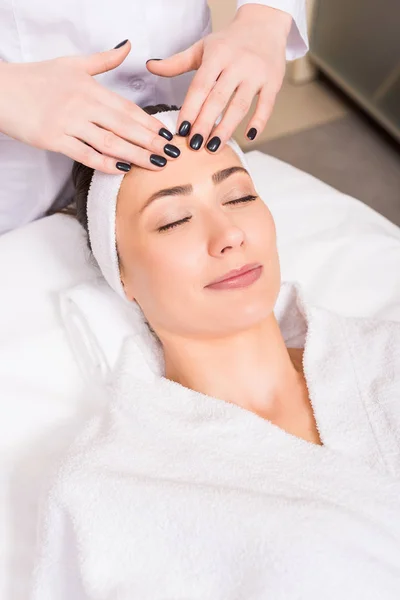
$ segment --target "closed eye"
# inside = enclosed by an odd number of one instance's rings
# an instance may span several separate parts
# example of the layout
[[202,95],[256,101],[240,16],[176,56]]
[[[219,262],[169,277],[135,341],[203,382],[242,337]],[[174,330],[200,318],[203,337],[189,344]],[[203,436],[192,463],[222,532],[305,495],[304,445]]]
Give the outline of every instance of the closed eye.
[[246,202],[250,202],[255,200],[259,196],[249,195],[244,197],[227,202],[226,204],[234,204]]
[[170,229],[171,229],[181,224],[190,220],[191,218],[192,217],[187,217],[185,218],[180,220],[160,227],[158,229],[159,233],[160,232]]
[[[180,225],[184,223],[189,221],[192,217],[186,217],[178,221],[159,227],[158,230],[160,232],[168,230]],[[243,197],[224,203],[227,204],[235,204],[249,202],[256,200],[259,197],[254,195],[249,195],[244,197]]]

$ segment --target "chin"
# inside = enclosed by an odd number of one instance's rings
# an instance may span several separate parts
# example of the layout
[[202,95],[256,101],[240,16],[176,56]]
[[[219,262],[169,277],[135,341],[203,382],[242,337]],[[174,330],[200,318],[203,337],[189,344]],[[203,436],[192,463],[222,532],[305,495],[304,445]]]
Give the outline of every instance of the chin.
[[253,326],[269,317],[273,310],[274,306],[268,302],[265,298],[261,299],[257,303],[253,303],[243,308],[243,312],[239,320],[248,327]]
[[221,333],[232,333],[241,331],[255,327],[269,317],[273,311],[273,305],[267,302],[265,298],[256,302],[252,302],[242,306],[233,308],[232,306],[223,313],[217,321],[218,325],[217,326]]

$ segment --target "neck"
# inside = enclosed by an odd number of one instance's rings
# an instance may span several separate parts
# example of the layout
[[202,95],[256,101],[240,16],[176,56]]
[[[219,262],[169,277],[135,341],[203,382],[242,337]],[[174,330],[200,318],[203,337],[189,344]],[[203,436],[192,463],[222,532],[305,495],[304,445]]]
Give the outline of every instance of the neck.
[[287,348],[273,312],[269,317],[252,328],[229,336],[211,340],[181,339],[163,339],[166,377],[184,386],[204,394],[236,404],[254,412],[265,418],[278,419],[292,398],[298,395],[302,380],[301,367],[298,362],[298,353]]

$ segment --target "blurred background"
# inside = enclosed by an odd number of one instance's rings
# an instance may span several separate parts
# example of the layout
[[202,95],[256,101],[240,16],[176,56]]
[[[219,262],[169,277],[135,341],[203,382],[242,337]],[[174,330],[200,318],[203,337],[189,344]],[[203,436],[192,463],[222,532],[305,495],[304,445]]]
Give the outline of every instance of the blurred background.
[[[277,99],[273,113],[263,133],[252,143],[243,136],[249,117],[243,121],[235,137],[246,151],[256,149],[276,157],[314,175],[339,190],[361,200],[400,226],[400,0],[307,0],[308,26],[311,50],[305,58],[288,63],[284,82]],[[236,0],[209,0],[215,30],[230,20],[235,12]]]

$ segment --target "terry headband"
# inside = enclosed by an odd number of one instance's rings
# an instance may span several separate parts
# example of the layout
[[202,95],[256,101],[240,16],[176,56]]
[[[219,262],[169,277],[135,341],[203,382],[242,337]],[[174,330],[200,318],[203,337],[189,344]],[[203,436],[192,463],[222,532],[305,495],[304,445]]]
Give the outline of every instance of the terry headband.
[[[108,283],[124,300],[128,301],[120,277],[116,241],[116,216],[117,198],[125,173],[113,175],[94,170],[88,193],[87,202],[87,213],[89,238],[93,254],[104,277]],[[179,110],[161,112],[154,115],[172,133],[176,133]],[[245,156],[238,144],[231,138],[227,143],[237,154],[243,166],[250,172]],[[216,123],[220,121],[220,117]]]

